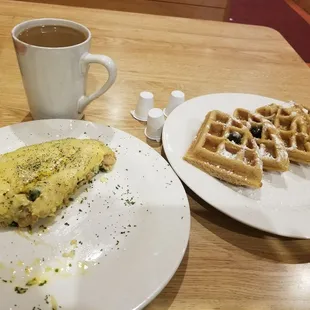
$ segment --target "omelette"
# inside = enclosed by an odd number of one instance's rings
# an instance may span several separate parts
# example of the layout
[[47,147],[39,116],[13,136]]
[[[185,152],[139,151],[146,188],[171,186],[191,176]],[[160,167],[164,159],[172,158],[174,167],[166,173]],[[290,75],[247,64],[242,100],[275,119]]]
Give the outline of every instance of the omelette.
[[75,139],[69,139],[57,140],[40,144],[23,147],[12,152],[0,155],[0,226],[5,227],[13,224],[22,227],[32,226],[40,219],[55,215],[56,211],[62,206],[67,204],[71,195],[82,185],[89,181],[92,177],[100,171],[110,171],[114,166],[116,159],[114,152],[102,142],[96,140],[86,139]]

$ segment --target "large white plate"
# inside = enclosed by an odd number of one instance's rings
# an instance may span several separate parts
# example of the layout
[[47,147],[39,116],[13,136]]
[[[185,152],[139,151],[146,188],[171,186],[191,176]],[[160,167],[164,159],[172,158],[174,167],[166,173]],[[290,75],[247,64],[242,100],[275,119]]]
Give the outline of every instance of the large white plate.
[[[11,151],[22,146],[67,137],[101,139],[117,152],[117,162],[115,168],[111,173],[98,175],[87,191],[81,190],[72,204],[58,215],[52,223],[44,224],[48,227],[44,233],[44,228],[34,229],[33,233],[18,232],[14,229],[0,229],[0,309],[50,309],[57,303],[63,309],[78,310],[127,309],[140,309],[150,302],[164,287],[173,275],[181,261],[187,246],[190,227],[190,218],[188,200],[181,183],[166,161],[145,143],[119,130],[90,122],[62,120],[45,120],[20,124],[0,129],[1,153]],[[40,282],[48,280],[44,286],[33,286],[24,294],[18,294],[13,290],[17,286],[25,288],[25,282],[37,276]],[[74,249],[75,253],[73,258],[67,256]]]
[[196,194],[216,208],[239,221],[265,231],[280,235],[291,237],[310,238],[310,168],[302,165],[290,164],[290,171],[283,173],[264,172],[262,189],[255,190],[232,186],[216,179],[189,164],[182,159],[195,136],[207,112],[216,109],[229,113],[233,113],[234,109],[240,107],[253,110],[260,106],[272,103],[284,103],[278,100],[255,95],[225,93],[227,94],[213,94],[195,98],[188,101],[177,108],[170,114],[165,124],[163,134],[163,144],[168,159],[177,174]]

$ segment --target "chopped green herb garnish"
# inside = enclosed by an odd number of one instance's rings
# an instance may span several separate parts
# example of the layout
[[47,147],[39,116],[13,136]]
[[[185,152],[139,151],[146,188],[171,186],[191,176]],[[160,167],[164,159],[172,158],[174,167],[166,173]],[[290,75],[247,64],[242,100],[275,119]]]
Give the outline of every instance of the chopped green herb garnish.
[[46,284],[47,282],[47,280],[42,281],[40,284],[39,282],[39,286],[42,286]]
[[28,290],[28,288],[16,287],[14,288],[16,289],[14,289],[17,294],[23,294],[27,292]]
[[133,201],[133,197],[129,198],[131,199],[126,199],[125,202],[126,207],[127,206],[133,205],[137,202]]
[[43,230],[43,231],[47,229],[47,227],[43,225],[40,225],[39,228]]
[[38,284],[38,282],[37,278],[34,278],[30,280],[26,283],[26,286],[32,286]]
[[49,295],[46,295],[44,299],[44,302],[45,300],[46,304],[49,304],[48,298],[49,300]]

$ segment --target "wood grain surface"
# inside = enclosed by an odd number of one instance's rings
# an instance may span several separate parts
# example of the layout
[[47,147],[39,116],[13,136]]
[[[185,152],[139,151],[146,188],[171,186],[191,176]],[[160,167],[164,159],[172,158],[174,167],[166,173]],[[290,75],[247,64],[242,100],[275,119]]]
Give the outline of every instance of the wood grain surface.
[[229,11],[226,9],[228,0],[112,0],[67,0],[23,0],[29,2],[66,5],[78,7],[97,8],[101,9],[122,11],[129,12],[151,14],[168,16],[192,18],[222,21],[228,16]]
[[[40,4],[33,4],[1,0],[0,8],[0,126],[31,120],[10,35],[11,28],[16,24],[29,18],[52,17],[72,19],[89,27],[93,34],[92,52],[108,54],[118,65],[118,77],[114,86],[103,96],[91,104],[86,112],[86,119],[111,125],[126,131],[147,142],[143,134],[144,124],[135,121],[128,112],[135,107],[140,90],[148,90],[154,93],[157,107],[165,107],[171,90],[178,89],[184,91],[187,99],[204,94],[222,92],[237,92],[252,93],[284,100],[293,100],[309,107],[310,71],[293,49],[278,32],[268,28],[224,23],[110,11],[72,8]],[[248,227],[224,215],[197,197],[187,188],[192,214],[190,242],[184,260],[169,284],[147,308],[148,310],[163,309],[274,309],[310,309],[310,241],[281,238]],[[90,69],[89,82],[89,92],[100,86],[107,75],[99,65]],[[161,145],[151,144],[160,152]]]

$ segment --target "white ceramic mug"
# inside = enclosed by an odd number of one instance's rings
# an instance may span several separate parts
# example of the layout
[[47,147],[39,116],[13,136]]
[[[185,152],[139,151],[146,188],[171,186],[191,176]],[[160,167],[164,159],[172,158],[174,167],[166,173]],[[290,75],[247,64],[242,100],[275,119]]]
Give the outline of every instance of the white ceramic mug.
[[[83,112],[87,105],[107,91],[112,85],[116,78],[117,72],[115,64],[112,59],[104,55],[89,54],[91,37],[91,33],[88,28],[75,22],[61,19],[47,18],[26,21],[14,27],[12,31],[12,36],[22,77],[31,113],[34,119],[57,118],[62,118],[79,119],[83,117]],[[78,30],[85,34],[86,40],[79,44],[66,47],[59,47],[55,48],[35,46],[25,43],[18,39],[19,34],[26,29],[43,25],[58,25],[70,27]],[[86,97],[86,77],[90,63],[98,63],[103,65],[107,70],[109,74],[108,80],[99,90]]]

